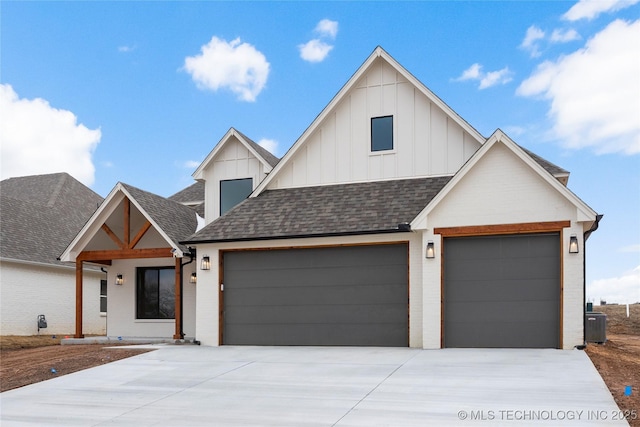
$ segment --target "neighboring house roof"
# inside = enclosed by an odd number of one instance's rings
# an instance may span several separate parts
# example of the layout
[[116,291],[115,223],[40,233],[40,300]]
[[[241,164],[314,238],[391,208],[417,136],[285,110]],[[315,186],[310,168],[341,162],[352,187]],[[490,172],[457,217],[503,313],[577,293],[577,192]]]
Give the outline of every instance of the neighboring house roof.
[[444,186],[452,177],[440,177],[408,179],[286,189],[268,190],[253,198],[248,198],[226,214],[211,223],[183,243],[198,243],[338,235],[361,234],[403,231],[399,224],[411,222],[415,217]]
[[96,211],[70,244],[65,248],[60,258],[66,262],[75,261],[75,257],[83,250],[100,230],[103,224],[115,213],[117,208],[126,196],[130,201],[170,246],[180,251],[175,255],[181,257],[188,249],[180,241],[193,234],[197,227],[198,223],[196,214],[193,209],[180,203],[168,199],[124,183],[118,183],[105,199],[100,208]]
[[169,197],[168,199],[182,204],[188,206],[196,212],[200,216],[204,218],[205,183],[197,180],[195,183],[188,187]]
[[64,249],[72,240],[102,202],[102,197],[65,172],[51,174],[11,178],[0,181],[0,209],[1,213],[0,230],[0,258],[57,265],[66,265],[57,259]]
[[199,180],[203,179],[203,174],[205,170],[228,141],[233,137],[239,141],[259,160],[265,165],[265,172],[270,172],[273,167],[279,162],[278,158],[246,136],[232,127],[227,132],[192,175],[194,179]]

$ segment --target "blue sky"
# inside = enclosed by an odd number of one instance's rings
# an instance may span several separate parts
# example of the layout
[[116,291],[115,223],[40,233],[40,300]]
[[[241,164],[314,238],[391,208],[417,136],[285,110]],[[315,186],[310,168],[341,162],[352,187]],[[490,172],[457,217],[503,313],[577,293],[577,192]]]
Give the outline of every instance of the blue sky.
[[281,157],[378,44],[486,137],[499,127],[518,143],[572,172],[568,187],[604,217],[599,230],[590,237],[587,247],[587,294],[590,299],[625,303],[640,300],[640,0],[596,0],[592,1],[356,2],[35,2],[1,1],[0,136],[2,179],[15,176],[67,171],[105,197],[118,180],[167,197],[192,183],[191,173],[232,125]]

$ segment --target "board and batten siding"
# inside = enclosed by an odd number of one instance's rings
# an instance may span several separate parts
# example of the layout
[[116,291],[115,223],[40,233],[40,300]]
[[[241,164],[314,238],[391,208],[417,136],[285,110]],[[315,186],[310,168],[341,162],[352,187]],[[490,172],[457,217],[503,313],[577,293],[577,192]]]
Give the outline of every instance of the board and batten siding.
[[[40,329],[40,335],[61,335],[72,334],[75,329],[75,267],[51,266],[5,261],[0,261],[0,270],[1,283],[0,290],[0,335],[38,335],[37,315],[45,315],[48,324],[46,329]],[[106,318],[100,312],[100,280],[105,278],[105,274],[98,270],[85,270],[83,280],[83,326],[85,334],[105,334]]]
[[[378,59],[369,70],[327,115],[278,173],[277,177],[268,185],[270,189],[369,181],[454,174],[471,156],[480,147],[480,143],[385,61]],[[370,152],[371,117],[393,116],[394,150]]]
[[252,178],[254,189],[266,175],[263,163],[256,158],[245,146],[233,136],[224,146],[204,172],[204,179],[206,180],[205,193],[205,218],[207,224],[220,217],[220,181],[247,178]]
[[[424,301],[425,324],[439,322],[441,314],[441,260],[442,250],[440,236],[432,234],[434,228],[565,221],[570,221],[571,226],[562,230],[561,255],[562,259],[563,309],[563,348],[569,349],[582,344],[583,282],[583,259],[585,223],[578,222],[577,208],[503,144],[495,144],[427,216],[423,238],[423,248],[429,240],[435,243],[436,259],[423,259],[425,296]],[[426,330],[423,338],[425,348],[440,348],[440,336],[427,335]],[[581,252],[577,254],[568,254],[570,234],[577,234]]]

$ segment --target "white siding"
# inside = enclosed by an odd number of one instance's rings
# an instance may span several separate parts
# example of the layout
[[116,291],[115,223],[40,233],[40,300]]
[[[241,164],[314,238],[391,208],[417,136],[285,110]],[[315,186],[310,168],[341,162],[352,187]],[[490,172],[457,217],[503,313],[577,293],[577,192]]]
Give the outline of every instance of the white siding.
[[[378,59],[367,72],[341,100],[300,146],[269,185],[268,189],[320,185],[422,176],[454,174],[481,145],[440,108],[429,100],[420,90],[407,81],[392,67],[382,59]],[[387,115],[394,116],[394,150],[374,153],[370,151],[370,118]]]
[[422,296],[423,292],[421,284],[422,266],[421,260],[422,254],[420,233],[400,233],[390,235],[353,236],[340,238],[317,238],[251,242],[240,242],[224,244],[208,244],[198,245],[198,253],[210,256],[211,260],[211,270],[207,271],[198,270],[197,330],[197,339],[204,345],[218,346],[219,340],[219,301],[218,297],[219,257],[219,249],[236,249],[276,247],[301,247],[334,245],[409,241],[409,346],[421,348],[423,335],[422,326]]
[[207,224],[219,217],[220,209],[220,181],[225,180],[249,178],[253,178],[253,189],[266,177],[264,165],[239,141],[235,137],[231,137],[231,139],[227,140],[224,146],[204,171],[205,187],[205,219]]
[[[75,267],[58,267],[0,261],[0,335],[38,335],[36,319],[38,315],[44,314],[48,324],[47,328],[40,331],[40,335],[72,335],[75,331]],[[83,285],[83,320],[84,334],[105,334],[106,318],[100,314],[100,280],[106,278],[103,272],[85,270]]]
[[[115,260],[108,270],[108,294],[107,335],[114,337],[120,336],[125,337],[137,337],[172,338],[175,332],[175,320],[136,319],[136,267],[157,267],[168,266],[173,267],[175,263],[173,258],[153,259]],[[189,283],[191,273],[195,271],[196,265],[195,261],[191,264],[185,265],[183,271],[183,329],[186,338],[194,338],[196,333],[195,329],[196,285]],[[124,284],[120,286],[115,284],[115,278],[117,274],[123,274]]]
[[582,223],[578,222],[578,212],[575,206],[506,147],[497,142],[428,215],[422,244],[425,248],[427,240],[433,240],[436,247],[436,258],[427,260],[423,255],[424,277],[424,328],[423,341],[425,348],[440,348],[441,253],[440,236],[433,236],[433,229],[440,227],[470,226],[571,220],[571,226],[563,231],[562,264],[563,294],[563,346],[566,350],[582,344],[583,264],[583,254],[568,254],[569,236],[577,233],[582,251],[584,247],[582,236],[584,231]]

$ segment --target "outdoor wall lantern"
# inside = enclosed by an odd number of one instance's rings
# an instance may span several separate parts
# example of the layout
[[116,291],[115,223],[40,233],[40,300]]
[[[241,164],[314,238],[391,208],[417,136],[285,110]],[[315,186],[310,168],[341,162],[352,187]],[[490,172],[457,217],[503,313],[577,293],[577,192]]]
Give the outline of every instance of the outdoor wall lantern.
[[208,255],[204,255],[201,262],[201,270],[210,270],[211,265],[210,261],[210,257]]
[[569,253],[579,253],[579,246],[577,236],[576,234],[572,234],[570,237],[569,248]]
[[192,272],[190,278],[190,283],[192,284],[196,284],[197,282],[197,274],[194,272]]
[[434,243],[433,241],[429,241],[427,242],[426,251],[426,257],[427,259],[431,259],[435,257],[435,250]]
[[123,275],[121,274],[117,274],[116,277],[115,284],[119,286],[123,285],[124,281],[123,279]]

